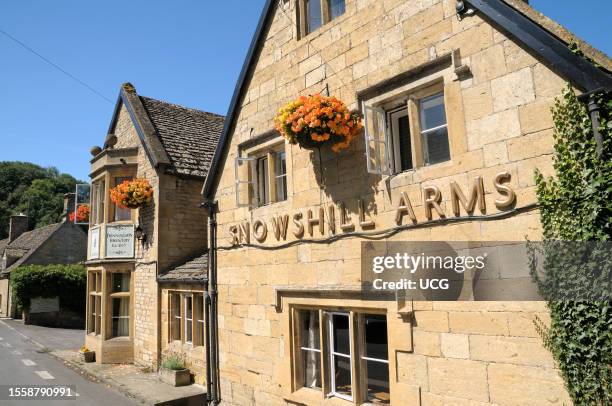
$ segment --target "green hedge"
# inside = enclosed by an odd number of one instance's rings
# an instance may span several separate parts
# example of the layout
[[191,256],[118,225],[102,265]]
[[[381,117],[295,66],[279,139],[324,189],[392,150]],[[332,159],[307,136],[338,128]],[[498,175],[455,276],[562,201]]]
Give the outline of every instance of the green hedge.
[[42,297],[49,298],[59,296],[61,308],[67,309],[84,314],[85,310],[86,296],[86,282],[87,276],[85,267],[81,265],[32,265],[20,267],[11,273],[11,286],[13,299],[17,305],[24,309],[30,309],[30,298]]

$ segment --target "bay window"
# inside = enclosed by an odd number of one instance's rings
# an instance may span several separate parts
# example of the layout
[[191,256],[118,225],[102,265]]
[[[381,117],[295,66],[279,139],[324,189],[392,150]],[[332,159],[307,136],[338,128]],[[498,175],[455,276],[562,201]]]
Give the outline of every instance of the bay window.
[[[113,205],[114,211],[114,222],[125,221],[131,221],[131,213],[132,215],[131,209],[127,208],[123,208]],[[124,181],[128,181],[132,180],[132,177],[114,177],[114,186],[121,185]]]
[[130,337],[130,288],[131,274],[128,272],[112,272],[110,277],[111,283],[111,291],[110,295],[111,303],[111,338]]
[[102,288],[102,273],[98,271],[99,272],[89,272],[88,285],[88,309],[87,332],[96,335],[101,335],[102,311],[101,310]]
[[387,323],[385,314],[317,309],[296,309],[293,314],[296,333],[296,349],[293,361],[294,380],[296,389],[303,388],[320,391],[323,396],[340,398],[359,404],[367,402],[373,404],[389,404],[390,398]]

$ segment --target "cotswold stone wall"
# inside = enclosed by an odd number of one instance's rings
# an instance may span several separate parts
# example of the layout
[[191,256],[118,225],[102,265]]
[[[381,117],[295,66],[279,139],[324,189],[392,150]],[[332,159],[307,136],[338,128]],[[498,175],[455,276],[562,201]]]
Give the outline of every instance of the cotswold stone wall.
[[[554,97],[559,94],[565,82],[530,54],[476,15],[460,21],[455,15],[455,0],[347,0],[345,14],[304,38],[297,39],[295,1],[281,2],[285,8],[277,10],[240,111],[218,190],[220,247],[230,246],[235,238],[230,231],[262,219],[268,226],[267,246],[286,242],[273,236],[271,217],[299,212],[304,216],[343,201],[358,232],[359,198],[369,220],[374,220],[376,229],[393,228],[401,191],[409,196],[419,223],[427,220],[423,203],[423,187],[438,186],[442,194],[441,210],[451,218],[450,184],[453,180],[465,191],[477,175],[484,178],[486,214],[500,213],[493,200],[500,198],[491,180],[502,171],[512,175],[508,184],[516,193],[515,208],[525,207],[535,202],[533,171],[538,168],[545,174],[552,174],[552,118],[549,110]],[[234,165],[240,143],[272,129],[276,110],[297,96],[316,93],[328,86],[331,95],[338,96],[353,108],[358,108],[357,94],[399,74],[413,71],[458,48],[462,64],[469,66],[472,74],[459,80],[448,66],[438,68],[426,79],[443,81],[452,161],[384,178],[366,173],[365,144],[362,137],[341,154],[311,152],[286,144],[289,200],[257,209],[236,208]],[[390,374],[392,403],[399,405],[546,405],[570,403],[550,356],[544,349],[531,323],[536,315],[547,320],[544,303],[451,303],[414,303],[413,317],[398,321],[397,309],[380,305],[394,325],[389,328],[391,365]],[[271,251],[241,249],[219,252],[219,303],[222,396],[226,404],[323,404],[323,397],[312,399],[293,392],[289,306],[276,307],[279,300],[285,304],[280,287],[308,290],[360,284],[360,239],[349,239],[326,245],[302,245]],[[534,210],[495,221],[469,221],[402,232],[388,240],[464,240],[501,241],[541,238],[538,212]],[[293,292],[290,300],[330,307],[350,306],[346,298],[326,293]],[[328,223],[322,236],[317,226],[307,238],[330,236]],[[286,241],[294,240],[295,228],[290,218]],[[373,306],[363,302],[353,302],[354,307]],[[415,81],[424,79],[415,73]]]

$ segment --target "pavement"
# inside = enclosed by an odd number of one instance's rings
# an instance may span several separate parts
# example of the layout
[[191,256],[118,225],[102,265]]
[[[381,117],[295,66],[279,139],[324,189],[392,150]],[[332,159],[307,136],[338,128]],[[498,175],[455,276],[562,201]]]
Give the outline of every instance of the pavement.
[[[160,406],[199,406],[204,405],[205,387],[196,384],[177,388],[158,381],[157,373],[144,370],[132,364],[111,364],[83,363],[80,359],[78,352],[84,341],[84,330],[78,330],[47,328],[38,326],[24,325],[20,320],[2,319],[0,323],[0,335],[3,339],[0,343],[0,365],[4,366],[4,349],[2,345],[10,335],[12,341],[21,341],[28,344],[34,352],[40,351],[40,357],[54,363],[54,371],[58,376],[57,368],[63,371],[69,371],[80,379],[77,386],[80,397],[75,401],[62,401],[57,405],[65,405],[70,402],[75,405],[109,405],[118,406],[142,404]],[[81,389],[84,385],[81,381],[96,385],[106,392],[118,397],[119,401],[107,396],[91,399],[100,403],[78,403],[84,395]],[[19,357],[15,356],[17,367],[23,370],[24,364]],[[1,371],[5,368],[0,368],[0,387],[6,384]],[[12,380],[16,383],[24,384],[21,378]],[[5,406],[4,402],[0,397],[0,405]],[[13,403],[22,406],[28,403]]]

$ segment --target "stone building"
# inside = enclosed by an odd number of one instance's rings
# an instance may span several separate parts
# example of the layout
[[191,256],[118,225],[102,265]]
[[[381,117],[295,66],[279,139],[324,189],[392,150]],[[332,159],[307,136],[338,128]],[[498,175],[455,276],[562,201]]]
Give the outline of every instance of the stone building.
[[11,216],[9,226],[9,238],[0,241],[0,317],[21,317],[14,303],[12,303],[10,281],[11,272],[21,266],[27,265],[72,264],[84,262],[87,246],[87,236],[83,229],[68,220],[69,208],[74,206],[74,194],[66,194],[64,201],[64,220],[59,223],[53,224],[28,231],[28,217],[22,214]]
[[[121,88],[103,150],[93,149],[95,155],[91,161],[92,198],[87,262],[88,278],[86,346],[96,352],[96,361],[102,363],[133,363],[155,369],[169,350],[184,357],[197,380],[201,380],[204,355],[201,323],[206,265],[205,253],[207,229],[200,206],[202,181],[207,172],[223,123],[222,116],[180,106],[138,95],[132,84],[124,84]],[[121,209],[110,199],[110,189],[125,181],[136,178],[148,180],[154,191],[152,202],[137,210]]]
[[[218,201],[218,316],[220,396],[225,405],[347,405],[368,403],[402,405],[561,405],[570,403],[561,378],[534,327],[534,318],[547,319],[546,307],[542,301],[420,301],[408,302],[363,300],[359,290],[361,279],[361,246],[365,235],[399,228],[398,232],[383,241],[519,241],[542,238],[534,184],[534,170],[551,175],[553,146],[551,106],[568,81],[582,94],[600,89],[611,90],[611,60],[523,2],[515,0],[466,1],[444,0],[276,0],[267,2],[235,92],[226,123],[203,191],[205,202]],[[273,119],[279,108],[298,97],[320,93],[336,96],[369,119],[364,134],[338,155],[325,148],[312,151],[289,144],[274,130]],[[575,42],[594,63],[569,52],[568,43]]]

